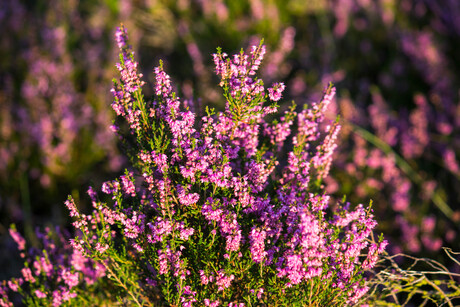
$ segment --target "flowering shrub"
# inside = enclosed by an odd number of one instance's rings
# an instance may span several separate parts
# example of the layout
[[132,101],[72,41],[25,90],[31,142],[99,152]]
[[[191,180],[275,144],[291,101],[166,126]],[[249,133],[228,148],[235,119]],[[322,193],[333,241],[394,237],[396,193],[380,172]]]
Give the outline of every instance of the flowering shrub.
[[[335,94],[335,87],[327,86],[321,101],[297,113],[295,104],[277,121],[268,121],[269,114],[275,113],[285,87],[283,83],[275,83],[265,91],[264,81],[255,77],[265,53],[265,45],[253,46],[248,54],[242,51],[230,57],[219,49],[213,56],[226,104],[223,113],[209,109],[199,124],[193,112],[176,95],[161,62],[155,69],[154,98],[146,99],[142,92],[143,83],[133,52],[127,42],[126,29],[122,26],[115,35],[121,52],[118,67],[120,79],[114,82],[112,106],[119,118],[112,127],[118,134],[134,168],[118,178],[104,183],[99,194],[92,187],[88,191],[94,210],[88,215],[81,213],[72,197],[65,202],[78,235],[67,244],[61,234],[62,248],[43,235],[44,251],[29,251],[22,277],[5,282],[1,288],[3,305],[8,305],[8,295],[17,291],[27,303],[82,304],[93,294],[99,301],[141,305],[163,303],[171,305],[240,306],[259,304],[278,305],[305,304],[319,306],[356,304],[368,289],[362,274],[373,267],[386,246],[386,241],[369,242],[376,223],[370,210],[359,204],[353,210],[347,202],[330,207],[330,196],[324,192],[323,183],[329,172],[340,126],[338,121],[327,122],[325,113]],[[23,240],[13,227],[10,231],[22,251],[26,252]]]

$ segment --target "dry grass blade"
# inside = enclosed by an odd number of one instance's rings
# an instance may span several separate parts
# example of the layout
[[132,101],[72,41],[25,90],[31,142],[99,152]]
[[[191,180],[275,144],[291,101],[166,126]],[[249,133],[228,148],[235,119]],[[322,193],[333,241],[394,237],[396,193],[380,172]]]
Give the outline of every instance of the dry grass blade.
[[[419,258],[404,254],[400,254],[390,255],[385,253],[372,272],[373,276],[368,283],[370,290],[362,302],[377,304],[380,306],[404,306],[410,304],[415,304],[422,306],[431,302],[441,306],[448,306],[452,307],[458,304],[454,303],[453,299],[460,299],[460,288],[458,284],[460,274],[450,271],[442,264],[432,259],[426,258]],[[460,262],[454,256],[460,253],[454,252],[449,248],[443,248],[447,255],[456,265],[460,265]]]

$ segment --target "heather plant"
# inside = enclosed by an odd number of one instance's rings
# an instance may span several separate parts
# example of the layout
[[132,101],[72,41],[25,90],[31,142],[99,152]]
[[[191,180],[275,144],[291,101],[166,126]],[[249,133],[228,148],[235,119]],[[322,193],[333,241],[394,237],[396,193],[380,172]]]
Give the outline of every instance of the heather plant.
[[[268,115],[276,112],[285,87],[283,83],[275,83],[266,90],[262,79],[255,76],[266,51],[263,43],[229,57],[219,49],[213,57],[226,105],[224,111],[217,112],[209,107],[199,123],[195,120],[195,116],[173,91],[172,83],[161,62],[155,69],[154,96],[148,100],[143,94],[144,83],[132,50],[128,44],[126,30],[122,25],[116,33],[117,43],[121,51],[118,67],[120,79],[114,81],[112,106],[118,117],[112,128],[118,134],[133,167],[123,175],[103,184],[100,194],[90,187],[88,193],[94,209],[88,214],[83,214],[71,196],[66,202],[77,235],[53,257],[57,245],[45,243],[45,249],[34,258],[31,251],[25,268],[33,266],[36,270],[22,270],[23,277],[4,282],[2,304],[8,305],[8,295],[13,292],[21,293],[27,302],[48,302],[57,306],[61,304],[83,304],[93,292],[103,301],[142,305],[153,304],[218,306],[273,305],[353,305],[369,290],[362,273],[373,268],[387,244],[381,237],[377,242],[369,240],[376,225],[371,209],[360,205],[353,208],[345,201],[333,205],[324,190],[323,181],[329,173],[340,127],[338,120],[329,122],[324,115],[335,94],[335,89],[331,84],[326,88],[321,101],[298,112],[294,104],[279,120],[268,120]],[[24,252],[24,242],[13,227],[11,233]],[[277,159],[285,151],[288,158],[283,163]],[[48,269],[37,269],[43,261]]]

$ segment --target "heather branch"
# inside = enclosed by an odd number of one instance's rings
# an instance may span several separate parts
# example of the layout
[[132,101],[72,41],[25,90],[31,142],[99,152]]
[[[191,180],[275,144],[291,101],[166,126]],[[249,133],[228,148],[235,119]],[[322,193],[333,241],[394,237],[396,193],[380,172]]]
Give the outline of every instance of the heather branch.
[[[136,296],[135,296],[133,292],[131,292],[125,284],[118,276],[110,267],[109,265],[108,265],[103,261],[101,262],[109,273],[108,277],[117,282],[117,284],[125,290],[131,297],[135,303],[139,306],[143,306],[138,300]],[[118,270],[117,270],[117,273],[121,272]]]

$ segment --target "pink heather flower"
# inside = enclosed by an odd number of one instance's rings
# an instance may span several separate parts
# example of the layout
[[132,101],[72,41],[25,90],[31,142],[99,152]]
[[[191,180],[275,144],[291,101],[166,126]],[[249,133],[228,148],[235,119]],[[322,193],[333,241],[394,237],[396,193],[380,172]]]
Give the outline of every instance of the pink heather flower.
[[266,52],[266,48],[264,44],[260,46],[252,46],[251,51],[251,59],[252,65],[249,70],[249,75],[255,75],[263,59]]
[[26,267],[21,270],[21,272],[23,276],[25,281],[32,283],[36,282],[35,281],[35,278],[33,277],[32,272],[30,269],[31,268]]
[[314,212],[323,211],[327,209],[330,196],[328,195],[318,196],[320,195],[315,195],[311,193],[309,193],[309,198],[311,202],[311,210]]
[[48,258],[42,257],[40,257],[40,261],[41,267],[42,268],[45,275],[49,277],[53,275],[54,271],[54,267],[52,263],[50,262]]
[[164,154],[157,154],[156,152],[152,151],[151,155],[154,163],[156,164],[159,169],[160,170],[164,173],[168,170],[169,166],[168,165],[167,156]]
[[219,300],[217,300],[213,302],[212,303],[209,299],[205,299],[204,302],[205,306],[214,307],[220,306],[220,304]]
[[268,88],[269,96],[270,99],[275,102],[280,100],[282,96],[282,92],[284,91],[285,87],[284,83],[276,83],[270,88]]
[[35,292],[34,292],[37,297],[40,298],[46,298],[47,296],[45,293],[39,290],[35,290]]
[[19,290],[19,286],[18,286],[17,282],[14,282],[10,280],[7,283],[9,288],[13,291],[16,292]]
[[121,26],[117,28],[115,35],[117,44],[119,49],[122,49],[126,47],[127,45],[127,43],[128,37],[126,28],[122,25]]
[[108,244],[106,244],[102,245],[102,244],[98,242],[95,247],[96,251],[97,251],[101,254],[102,254],[109,248]]
[[187,241],[190,236],[194,234],[195,230],[192,228],[181,228],[180,233],[180,237],[181,239]]
[[376,262],[378,259],[378,255],[377,251],[378,249],[377,245],[373,243],[369,248],[368,253],[368,255],[365,261],[363,262],[362,267],[365,271],[366,270],[373,268],[375,266]]
[[86,258],[78,248],[73,247],[73,250],[71,258],[71,265],[75,270],[76,271],[83,271],[85,268],[86,263],[88,259]]
[[[118,133],[119,129],[120,128],[116,125],[110,125],[110,130],[115,133]],[[120,115],[122,114],[118,114],[118,113],[117,111],[117,115]]]
[[102,192],[106,194],[114,194],[118,192],[120,188],[120,187],[119,183],[116,181],[107,181],[102,184]]
[[71,299],[76,297],[78,295],[74,292],[70,292],[69,290],[63,290],[62,293],[62,301],[67,301],[71,300]]
[[155,94],[164,98],[168,97],[171,95],[172,91],[171,83],[169,75],[167,75],[164,71],[162,66],[160,66],[154,68],[155,77],[156,81],[155,88]]
[[332,156],[337,146],[336,142],[338,134],[342,126],[336,124],[332,126],[328,126],[327,130],[329,130],[329,134],[325,138],[323,142],[317,147],[317,151],[316,155],[312,158],[313,166],[318,170],[318,174],[320,178],[324,178],[328,175],[332,161],[333,157]]
[[227,69],[226,60],[228,56],[226,53],[222,53],[220,54],[213,54],[213,59],[216,69],[215,67],[215,71],[217,75],[226,76],[227,74]]
[[369,288],[370,287],[364,286],[360,286],[358,282],[357,282],[353,284],[351,288],[348,292],[348,298],[347,305],[355,305],[358,301],[364,294],[368,292]]
[[259,263],[266,257],[267,253],[265,250],[265,243],[266,233],[263,229],[262,231],[253,227],[249,235],[251,256],[254,262]]
[[262,288],[260,288],[257,292],[257,298],[260,299],[262,298],[262,294],[264,293],[264,289]]
[[159,274],[162,275],[166,274],[169,270],[169,266],[167,253],[168,254],[170,254],[170,250],[168,249],[167,248],[166,253],[164,251],[160,250],[158,250],[159,260]]
[[149,153],[144,151],[145,150],[141,150],[140,154],[139,152],[139,157],[143,162],[148,164],[152,162],[152,157]]
[[[141,81],[142,75],[137,72],[138,67],[138,63],[133,61],[125,55],[122,63],[117,63],[116,66],[120,73],[123,86],[124,90],[128,93],[134,93],[143,86],[145,82]],[[117,102],[120,98],[116,93],[114,89],[113,93],[115,97],[114,97]],[[126,99],[130,98],[124,96],[122,101]]]
[[87,191],[87,193],[93,202],[95,202],[97,197],[97,195],[96,191],[94,191],[93,187],[90,186]]
[[445,166],[448,170],[455,174],[458,174],[460,171],[460,167],[456,158],[456,156],[454,150],[450,148],[448,148],[444,150],[443,154],[443,158]]
[[208,278],[205,274],[203,270],[201,270],[199,271],[201,282],[203,285],[207,285],[209,283],[209,279]]
[[124,175],[121,176],[122,188],[125,195],[129,195],[133,197],[137,196],[136,195],[135,187],[133,182],[132,181],[132,174],[131,172],[128,176]]
[[53,307],[56,307],[61,306],[62,302],[62,296],[61,291],[57,290],[54,290],[53,293]]
[[145,227],[144,222],[145,218],[145,214],[140,214],[136,211],[134,211],[131,219],[127,218],[126,218],[122,220],[122,224],[125,226],[124,231],[124,235],[129,238],[134,239],[138,237],[140,233],[142,233]]
[[383,240],[379,245],[377,252],[380,254],[383,253],[383,252],[386,248],[388,245],[389,244],[387,240]]
[[80,215],[77,208],[75,203],[73,199],[70,199],[65,201],[65,204],[70,212],[70,216],[73,217],[80,217]]
[[218,292],[222,291],[227,288],[230,287],[231,281],[234,280],[235,276],[233,274],[229,276],[225,275],[225,273],[223,270],[219,270],[218,273],[218,275],[216,279],[216,285],[218,285]]
[[431,215],[423,218],[422,222],[421,229],[423,233],[427,233],[431,234],[434,230],[436,225],[436,217],[432,215]]
[[399,212],[403,212],[409,207],[410,203],[410,196],[411,182],[404,178],[394,180],[397,184],[395,185],[395,189],[392,194],[391,196],[392,206],[395,211]]
[[189,206],[197,203],[199,199],[199,194],[197,193],[188,193],[188,191],[190,187],[184,188],[184,186],[180,185],[178,185],[177,188],[178,198],[180,203],[185,206]]
[[264,123],[264,129],[263,131],[264,135],[268,136],[269,137],[272,144],[277,146],[277,150],[279,151],[281,150],[285,140],[286,140],[291,133],[290,125],[294,124],[292,120],[288,120],[287,117],[283,116],[280,122],[278,123],[273,127],[268,125],[269,124]]
[[286,268],[287,274],[291,284],[296,285],[294,284],[299,284],[302,280],[303,266],[301,258],[301,256],[296,254],[291,254],[286,257]]
[[336,88],[334,87],[329,86],[324,90],[324,94],[323,98],[321,102],[321,106],[320,110],[324,113],[325,112],[335,96],[336,92]]
[[227,251],[238,251],[240,247],[241,241],[242,239],[241,230],[237,230],[234,234],[224,234],[224,235],[226,238],[226,247]]
[[9,232],[11,236],[18,246],[18,249],[21,251],[25,250],[25,246],[26,242],[24,238],[16,231],[16,229],[11,228],[10,227]]
[[61,272],[61,276],[64,281],[69,287],[69,289],[70,289],[78,285],[79,281],[79,274],[77,273],[71,273],[70,270],[66,269],[65,269]]
[[441,248],[443,243],[441,238],[434,238],[431,236],[427,234],[422,234],[421,239],[421,241],[425,247],[429,250],[434,251],[439,251]]

